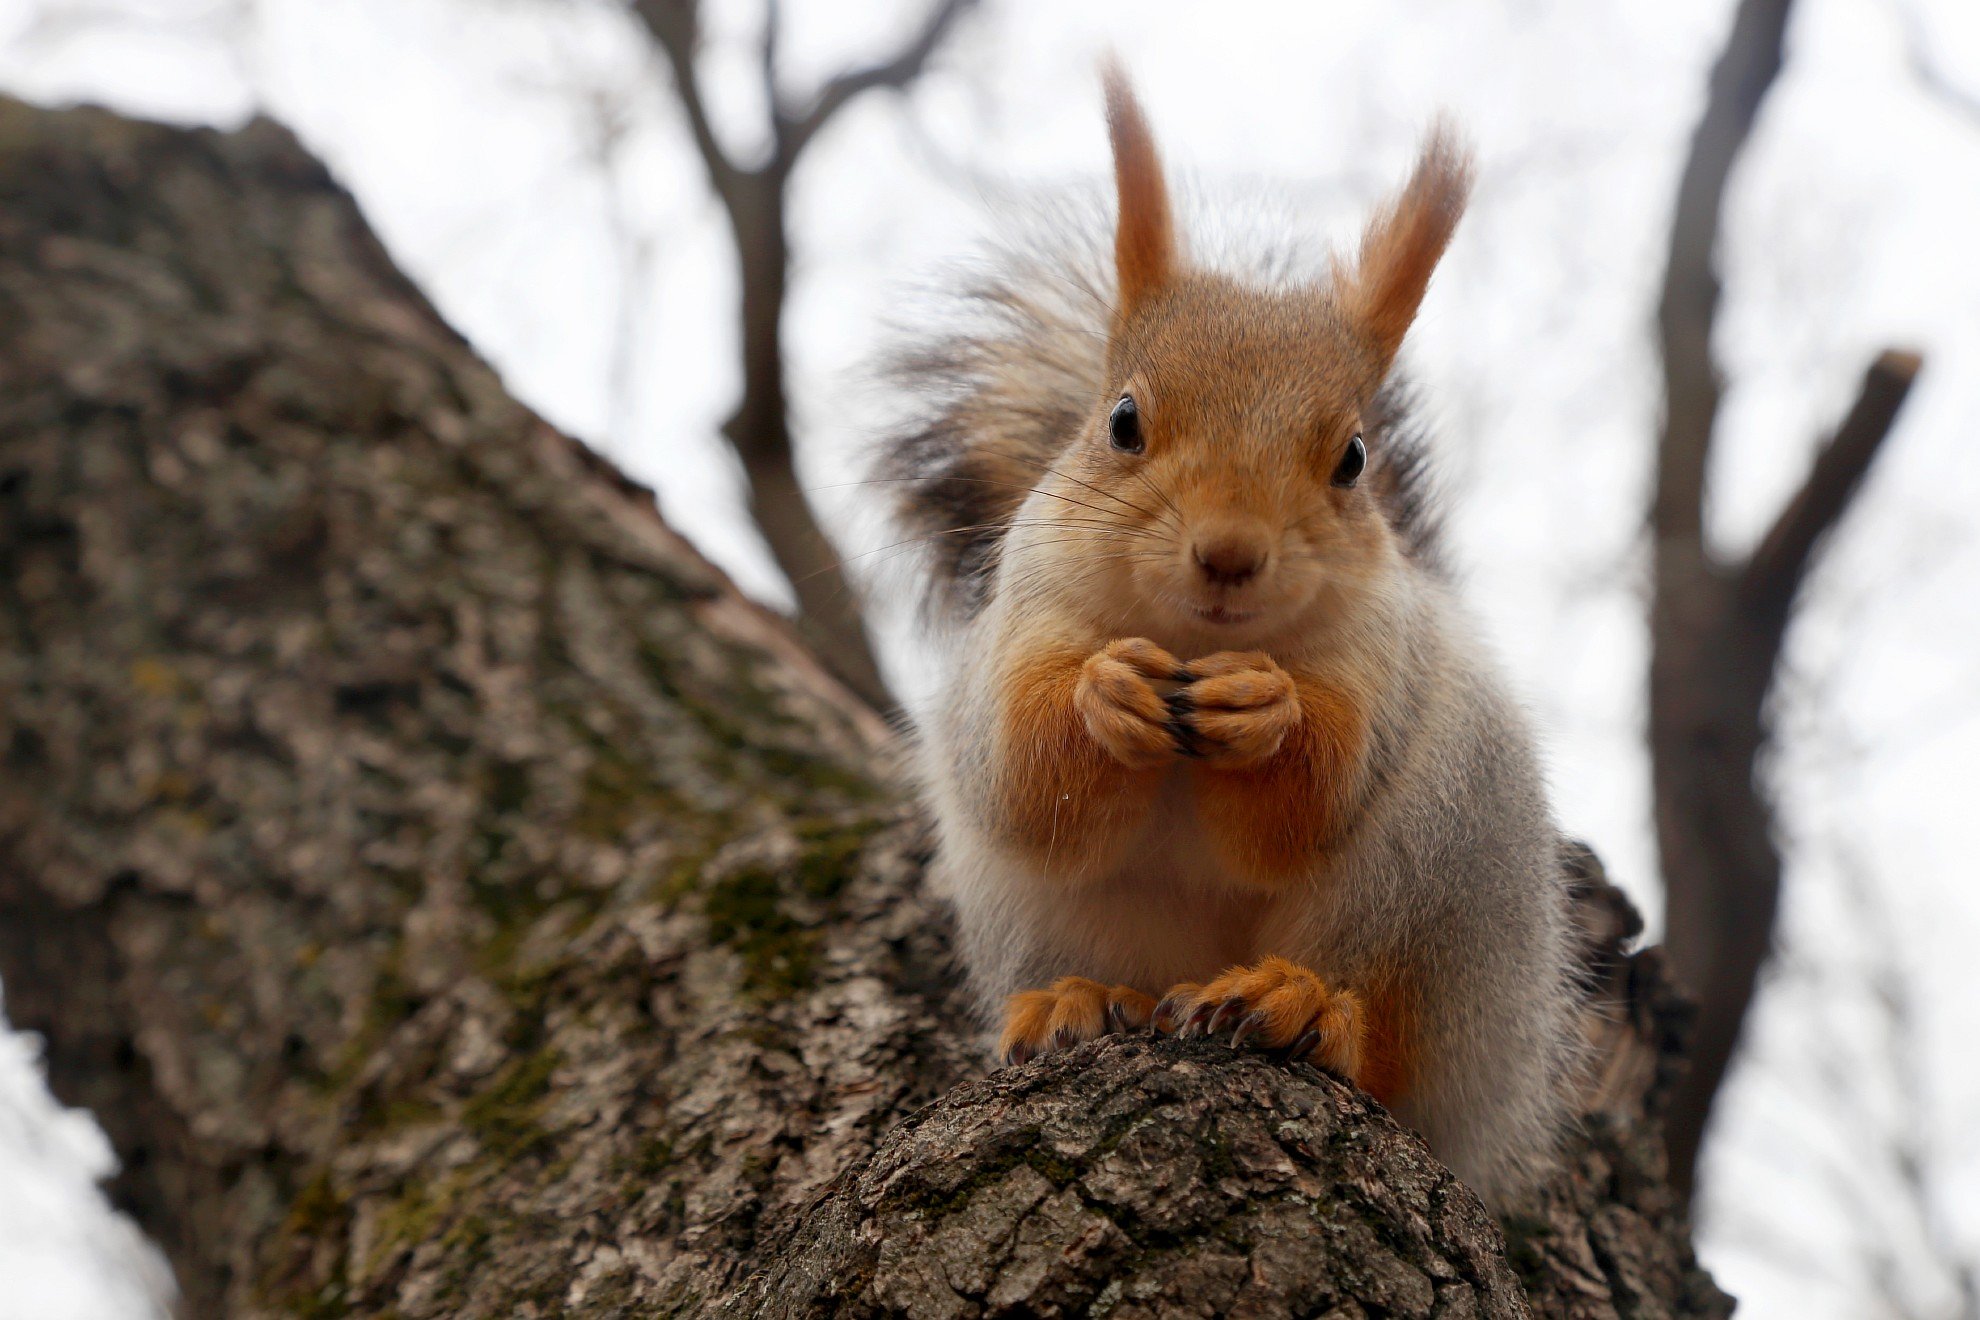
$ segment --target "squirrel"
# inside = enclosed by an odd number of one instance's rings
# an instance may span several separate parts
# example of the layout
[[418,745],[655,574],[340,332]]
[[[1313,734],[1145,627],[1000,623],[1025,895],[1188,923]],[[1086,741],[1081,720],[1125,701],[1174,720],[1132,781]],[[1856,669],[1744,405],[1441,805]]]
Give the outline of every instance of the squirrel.
[[1529,729],[1458,599],[1438,538],[1421,443],[1393,364],[1468,198],[1473,165],[1447,126],[1432,130],[1404,187],[1370,218],[1353,261],[1328,256],[1305,274],[1281,250],[1234,274],[1190,259],[1146,117],[1120,68],[1102,69],[1117,202],[1109,262],[1106,227],[1054,216],[1030,242],[1006,248],[890,365],[891,378],[917,405],[882,447],[881,478],[896,484],[895,519],[928,548],[929,608],[945,641],[939,691],[918,723],[917,769],[937,827],[932,881],[956,909],[962,958],[1006,1064],[1112,1032],[1146,1028],[1253,1043],[1325,1067],[1374,1095],[1495,1208],[1517,1206],[1551,1168],[1581,1061],[1573,932],[1554,825]]

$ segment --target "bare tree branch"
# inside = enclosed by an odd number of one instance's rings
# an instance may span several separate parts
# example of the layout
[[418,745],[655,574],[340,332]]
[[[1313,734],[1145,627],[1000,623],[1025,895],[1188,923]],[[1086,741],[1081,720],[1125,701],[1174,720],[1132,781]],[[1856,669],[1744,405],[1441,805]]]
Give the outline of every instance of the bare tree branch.
[[1730,605],[1730,574],[1709,555],[1702,526],[1706,476],[1721,387],[1710,349],[1720,290],[1714,256],[1728,178],[1779,69],[1791,0],[1742,0],[1709,80],[1707,100],[1681,176],[1658,312],[1665,404],[1652,509],[1654,585],[1651,609],[1650,736],[1656,825],[1673,971],[1699,1004],[1691,1070],[1674,1095],[1668,1125],[1674,1183],[1688,1196],[1706,1123],[1772,941],[1781,862],[1772,838],[1772,811],[1754,783],[1753,771],[1764,737],[1759,718],[1772,671],[1772,648],[1728,631],[1740,620]]
[[1944,71],[1930,53],[1931,40],[1922,16],[1913,8],[1907,8],[1900,15],[1906,34],[1907,58],[1915,77],[1921,86],[1950,110],[1980,128],[1980,93],[1955,83]]
[[1667,1122],[1674,1183],[1689,1193],[1709,1117],[1773,945],[1783,867],[1770,802],[1758,781],[1758,766],[1772,739],[1767,708],[1795,595],[1823,533],[1841,517],[1877,452],[1919,363],[1913,355],[1885,354],[1872,369],[1861,397],[1748,563],[1728,563],[1713,553],[1703,530],[1707,472],[1722,390],[1711,347],[1720,290],[1714,259],[1729,177],[1779,71],[1792,0],[1742,0],[1709,81],[1707,101],[1682,172],[1658,311],[1665,403],[1650,521],[1655,541],[1649,707],[1656,831],[1666,894],[1666,930],[1673,970],[1698,1003],[1691,1070],[1674,1094]]
[[728,156],[715,133],[706,109],[695,62],[700,32],[697,0],[636,0],[632,8],[666,58],[697,149],[709,173],[711,184],[727,205],[731,203],[741,171]]
[[779,0],[765,0],[764,28],[760,46],[760,75],[764,89],[773,142],[781,142],[788,128],[789,114],[780,91],[778,72],[782,27],[782,6]]
[[839,109],[866,90],[903,87],[918,75],[960,15],[976,0],[940,0],[911,40],[891,58],[831,79],[803,116],[790,116],[776,77],[783,16],[775,0],[768,5],[758,59],[768,110],[772,150],[761,165],[742,166],[725,152],[710,123],[696,68],[700,29],[697,0],[632,0],[633,11],[665,57],[697,147],[729,223],[739,268],[742,396],[722,428],[743,467],[753,521],[794,592],[801,629],[843,681],[878,709],[892,703],[859,614],[854,590],[799,483],[789,422],[781,320],[791,267],[786,185],[804,148]]
[[1694,134],[1680,182],[1658,312],[1659,340],[1665,374],[1664,429],[1659,447],[1653,525],[1660,540],[1675,538],[1697,547],[1702,541],[1702,512],[1705,475],[1720,394],[1718,374],[1711,357],[1711,337],[1721,290],[1713,258],[1727,183],[1735,160],[1750,134],[1760,104],[1779,71],[1791,0],[1742,0],[1724,48],[1710,77],[1707,106]]
[[975,4],[977,0],[939,0],[916,35],[891,58],[835,77],[825,85],[811,107],[779,138],[778,157],[788,171],[806,145],[842,108],[866,92],[877,89],[902,89],[917,78],[956,20]]
[[1818,542],[1841,518],[1882,446],[1922,364],[1918,353],[1887,349],[1867,370],[1857,398],[1838,429],[1817,455],[1803,481],[1750,556],[1741,575],[1743,598],[1762,609],[1777,603],[1783,618],[1805,575]]

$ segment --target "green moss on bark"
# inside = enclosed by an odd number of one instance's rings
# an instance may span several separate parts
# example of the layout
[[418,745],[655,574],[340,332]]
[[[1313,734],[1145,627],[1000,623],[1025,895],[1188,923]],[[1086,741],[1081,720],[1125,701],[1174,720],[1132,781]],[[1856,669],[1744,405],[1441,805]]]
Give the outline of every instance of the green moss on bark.
[[513,1061],[502,1070],[491,1085],[469,1101],[462,1111],[462,1123],[479,1137],[488,1152],[506,1159],[518,1159],[549,1138],[540,1121],[548,1104],[551,1079],[561,1059],[555,1048],[545,1047]]

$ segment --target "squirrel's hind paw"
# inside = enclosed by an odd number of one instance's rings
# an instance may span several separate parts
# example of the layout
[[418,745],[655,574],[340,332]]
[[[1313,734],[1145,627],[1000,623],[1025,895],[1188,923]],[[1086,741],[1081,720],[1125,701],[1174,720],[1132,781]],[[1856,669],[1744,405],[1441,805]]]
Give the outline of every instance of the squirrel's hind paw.
[[1063,977],[1047,989],[1018,992],[1007,1001],[1004,1026],[997,1055],[1005,1065],[1020,1064],[1047,1050],[1065,1048],[1109,1033],[1140,1028],[1149,1022],[1155,1005],[1153,997],[1123,985],[1109,986],[1080,976]]
[[1233,1048],[1249,1040],[1284,1054],[1290,1060],[1308,1060],[1352,1081],[1359,1081],[1365,1031],[1363,1006],[1352,990],[1330,988],[1316,973],[1282,958],[1269,957],[1252,966],[1231,969],[1205,985],[1185,984],[1175,986],[1154,1010],[1155,1029],[1180,1035],[1218,1035],[1229,1031]]

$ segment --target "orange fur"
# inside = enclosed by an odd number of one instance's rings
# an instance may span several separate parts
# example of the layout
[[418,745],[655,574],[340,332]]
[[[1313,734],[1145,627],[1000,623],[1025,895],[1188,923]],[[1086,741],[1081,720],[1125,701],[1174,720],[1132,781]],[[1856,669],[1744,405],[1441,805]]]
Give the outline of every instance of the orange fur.
[[1365,1090],[1386,1105],[1392,1107],[1408,1094],[1415,1080],[1420,1039],[1415,988],[1406,969],[1397,968],[1381,975],[1364,988],[1363,999],[1367,1012],[1363,1072],[1359,1082]]
[[1201,816],[1223,859],[1234,873],[1260,885],[1275,886],[1310,876],[1319,857],[1351,824],[1366,787],[1364,756],[1368,723],[1366,712],[1344,691],[1312,679],[1290,679],[1298,714],[1273,755],[1257,764],[1205,761],[1194,772]]
[[1376,213],[1365,230],[1358,261],[1351,274],[1343,272],[1347,309],[1371,339],[1385,372],[1416,314],[1433,273],[1464,210],[1472,182],[1472,165],[1446,124],[1435,126],[1402,193]]
[[1229,1030],[1237,1040],[1253,1040],[1272,1049],[1295,1048],[1299,1057],[1307,1058],[1359,1085],[1364,1072],[1366,1029],[1364,1004],[1353,991],[1331,987],[1311,970],[1278,956],[1267,956],[1252,966],[1232,968],[1204,985],[1186,984],[1173,987],[1154,1012],[1156,1028],[1190,1034],[1216,1034]]
[[1064,1048],[1116,1030],[1140,1029],[1150,1021],[1156,1002],[1152,997],[1125,985],[1110,986],[1082,977],[1066,976],[1047,989],[1020,992],[1011,996],[1006,1005],[1005,1022],[998,1048],[999,1057],[1010,1063],[1022,1062],[1049,1048]]
[[1116,260],[1121,312],[1125,315],[1144,303],[1168,281],[1176,262],[1175,235],[1166,185],[1154,140],[1140,105],[1119,65],[1110,62],[1103,69],[1108,124],[1114,161],[1119,208],[1116,236]]
[[1147,812],[1162,762],[1174,755],[1173,740],[1165,728],[1166,706],[1141,677],[1134,661],[1158,666],[1165,653],[1118,641],[1092,656],[1062,646],[1034,652],[1017,647],[1018,666],[1006,676],[998,779],[993,789],[997,817],[1014,843],[1058,867],[1077,867],[1085,860],[1104,853]]

